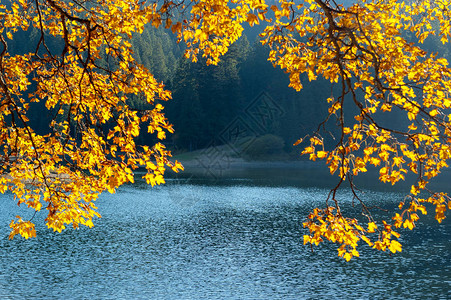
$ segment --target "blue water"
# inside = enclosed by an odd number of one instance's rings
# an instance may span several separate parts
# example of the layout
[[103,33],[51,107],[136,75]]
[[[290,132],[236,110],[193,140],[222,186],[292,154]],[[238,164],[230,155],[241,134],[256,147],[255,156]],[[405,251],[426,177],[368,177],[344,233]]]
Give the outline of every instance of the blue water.
[[[327,244],[313,249],[302,244],[302,224],[312,207],[322,206],[329,190],[322,188],[283,186],[265,186],[240,177],[225,183],[209,183],[173,180],[165,186],[152,188],[138,184],[121,188],[115,195],[106,194],[97,202],[102,218],[95,221],[93,229],[67,230],[60,234],[51,232],[42,225],[38,226],[37,238],[29,240],[18,238],[8,241],[8,223],[19,211],[9,194],[0,197],[0,299],[268,299],[367,298],[374,299],[451,298],[451,223],[447,219],[440,225],[430,215],[422,220],[414,231],[402,231],[403,252],[395,255],[375,251],[362,244],[361,257],[347,262],[337,257],[336,246]],[[403,197],[402,193],[365,191],[365,196],[370,204],[391,209]],[[360,209],[352,206],[351,194],[345,190],[340,194],[349,213],[358,214]]]

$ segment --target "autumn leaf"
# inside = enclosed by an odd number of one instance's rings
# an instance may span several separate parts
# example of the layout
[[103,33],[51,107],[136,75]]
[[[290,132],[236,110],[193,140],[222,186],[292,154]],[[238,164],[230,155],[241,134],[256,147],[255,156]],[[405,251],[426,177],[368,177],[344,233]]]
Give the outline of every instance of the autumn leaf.
[[[0,134],[2,141],[0,192],[11,192],[17,201],[37,213],[47,212],[46,225],[59,233],[67,227],[93,226],[92,219],[100,216],[93,203],[103,191],[113,192],[123,184],[134,180],[134,170],[141,166],[147,171],[143,177],[149,185],[165,184],[164,173],[167,168],[177,171],[183,169],[180,163],[170,161],[171,153],[159,142],[144,146],[139,144],[141,130],[146,128],[154,140],[163,140],[175,130],[165,117],[161,103],[173,97],[152,73],[134,59],[131,38],[142,33],[145,26],[164,27],[176,34],[179,42],[184,42],[185,57],[195,62],[203,56],[207,63],[216,65],[243,33],[245,25],[261,25],[261,43],[270,48],[268,60],[288,73],[289,86],[298,91],[303,88],[302,79],[316,80],[320,78],[336,85],[327,99],[315,99],[326,117],[318,122],[318,130],[310,135],[301,153],[313,160],[320,158],[339,183],[332,190],[325,209],[315,209],[304,224],[310,235],[304,235],[304,243],[318,245],[326,240],[339,244],[339,255],[347,260],[360,255],[357,249],[360,240],[381,251],[401,252],[402,247],[389,223],[372,221],[371,210],[360,196],[352,178],[375,167],[381,182],[395,184],[412,172],[418,176],[399,211],[393,213],[394,227],[414,228],[420,210],[424,215],[428,203],[435,211],[435,219],[441,223],[451,205],[449,194],[429,190],[429,181],[440,174],[451,157],[451,70],[446,59],[422,48],[433,35],[443,43],[449,43],[451,23],[449,11],[451,0],[423,1],[421,5],[407,4],[403,1],[359,1],[346,6],[333,1],[313,0],[300,3],[282,1],[268,5],[263,1],[183,1],[135,6],[116,0],[87,5],[76,2],[52,1],[13,1],[10,7],[0,6],[2,52],[0,56],[0,95],[3,105],[0,115]],[[367,219],[365,225],[343,214],[336,193],[344,182],[348,183]],[[27,114],[32,102],[44,102],[52,117],[49,133],[43,135],[33,130]],[[13,42],[19,33],[28,31],[31,26],[41,38],[30,53],[11,54]],[[18,216],[10,225],[11,238],[18,234],[26,238],[35,237],[34,223]],[[42,56],[48,37],[65,46],[61,52]],[[380,116],[410,119],[409,125],[396,125],[379,121]],[[148,109],[137,111],[129,107],[131,97],[142,98]]]

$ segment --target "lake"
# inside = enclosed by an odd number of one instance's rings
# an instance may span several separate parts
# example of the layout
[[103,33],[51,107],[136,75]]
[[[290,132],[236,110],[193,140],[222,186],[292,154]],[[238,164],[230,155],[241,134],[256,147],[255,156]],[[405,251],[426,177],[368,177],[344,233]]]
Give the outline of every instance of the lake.
[[[312,250],[302,244],[302,235],[306,233],[301,224],[314,207],[322,207],[329,188],[333,185],[324,174],[314,169],[259,169],[237,170],[220,179],[192,177],[184,173],[183,177],[168,179],[168,185],[152,188],[140,182],[120,188],[116,194],[104,194],[97,202],[102,218],[95,220],[95,227],[91,229],[67,230],[59,234],[38,225],[37,238],[29,240],[18,238],[8,241],[8,225],[19,209],[13,202],[11,195],[0,195],[0,299],[49,299],[311,299],[326,298],[417,299],[422,298],[451,299],[451,223],[447,218],[441,225],[433,220],[432,213],[421,220],[414,231],[402,231],[403,252],[395,255],[375,251],[364,245],[360,246],[361,257],[347,262],[337,256],[336,245],[325,244]],[[362,191],[369,204],[390,210],[405,196],[404,191],[387,186],[371,186]],[[358,215],[360,209],[353,207],[351,193],[344,188],[339,194],[348,213]]]

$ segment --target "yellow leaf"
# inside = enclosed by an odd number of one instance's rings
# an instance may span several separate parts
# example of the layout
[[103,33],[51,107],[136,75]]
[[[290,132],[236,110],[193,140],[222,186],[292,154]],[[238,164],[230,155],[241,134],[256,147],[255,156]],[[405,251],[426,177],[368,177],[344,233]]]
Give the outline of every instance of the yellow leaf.
[[397,251],[400,252],[402,251],[402,247],[400,243],[395,240],[391,240],[390,244],[389,249],[392,253],[396,253]]
[[368,222],[368,227],[367,232],[372,233],[374,233],[377,228],[377,226],[374,222],[370,222],[369,224]]
[[250,12],[247,16],[247,20],[246,20],[249,24],[251,27],[255,24],[259,24],[259,21],[257,16],[251,13]]
[[302,142],[303,139],[300,139],[296,141],[293,145],[293,146],[297,146],[298,145]]
[[318,151],[316,154],[317,157],[321,159],[325,158],[327,156],[328,152],[326,151]]
[[343,256],[346,261],[350,261],[350,259],[351,259],[353,255],[352,254],[348,252],[349,253],[347,253]]

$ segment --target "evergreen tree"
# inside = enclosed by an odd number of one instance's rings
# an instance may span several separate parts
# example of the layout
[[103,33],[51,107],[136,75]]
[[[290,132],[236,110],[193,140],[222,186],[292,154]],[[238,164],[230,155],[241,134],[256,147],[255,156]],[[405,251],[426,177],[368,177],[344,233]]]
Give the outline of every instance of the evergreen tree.
[[217,66],[206,66],[204,61],[197,63],[188,62],[184,59],[180,62],[173,80],[173,100],[168,109],[169,119],[173,121],[176,132],[174,136],[176,146],[188,150],[192,150],[205,147],[212,143],[219,144],[218,135],[238,114],[243,106],[244,98],[239,69],[249,50],[249,42],[244,38],[231,47],[230,51],[225,55]]

